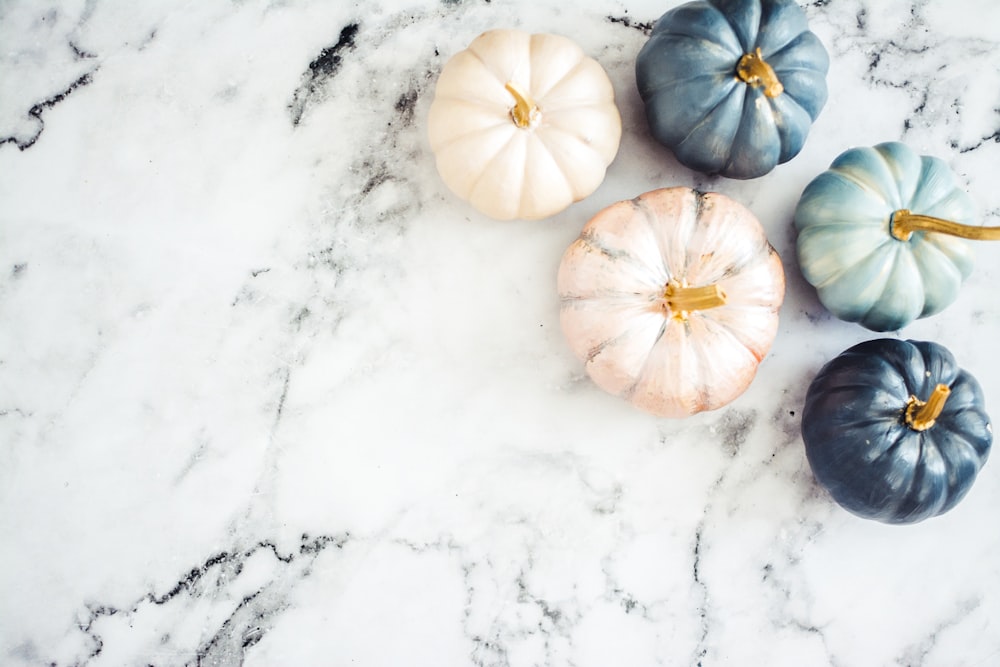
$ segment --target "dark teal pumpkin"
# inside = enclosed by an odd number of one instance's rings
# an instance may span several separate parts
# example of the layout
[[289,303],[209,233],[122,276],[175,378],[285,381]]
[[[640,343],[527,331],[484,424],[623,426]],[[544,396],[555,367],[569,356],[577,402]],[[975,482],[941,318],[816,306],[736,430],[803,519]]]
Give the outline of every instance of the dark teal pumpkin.
[[900,142],[889,142],[870,147],[851,148],[836,158],[828,170],[816,177],[806,188],[796,208],[797,246],[800,267],[806,280],[816,287],[822,304],[836,316],[876,331],[897,330],[915,319],[937,313],[956,299],[960,286],[972,271],[973,253],[969,243],[948,233],[916,232],[906,239],[897,237],[891,228],[899,211],[956,222],[953,234],[974,224],[974,204],[951,168],[941,159],[921,155]]
[[958,367],[952,354],[943,346],[929,342],[878,339],[855,345],[825,365],[809,387],[802,417],[802,433],[808,460],[817,479],[843,507],[862,517],[890,523],[913,523],[948,511],[965,496],[987,458],[992,444],[992,432],[979,383],[968,373]]
[[826,76],[830,59],[818,38],[808,29],[805,14],[793,0],[698,0],[668,11],[657,21],[650,38],[638,55],[636,65],[637,83],[653,136],[672,150],[682,164],[698,171],[743,179],[759,177],[798,154],[827,97]]

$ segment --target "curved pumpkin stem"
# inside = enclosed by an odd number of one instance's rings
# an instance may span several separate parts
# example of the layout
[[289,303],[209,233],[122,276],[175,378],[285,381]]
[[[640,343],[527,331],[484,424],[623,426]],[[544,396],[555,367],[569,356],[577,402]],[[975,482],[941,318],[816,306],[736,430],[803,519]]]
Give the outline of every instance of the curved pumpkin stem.
[[539,117],[540,111],[537,105],[531,97],[524,91],[512,82],[506,82],[505,89],[515,98],[515,105],[511,110],[510,114],[513,121],[518,128],[527,128],[536,122]]
[[763,58],[761,48],[757,47],[753,53],[748,53],[742,56],[737,65],[736,72],[738,78],[749,85],[756,87],[764,86],[764,95],[770,98],[775,98],[783,93],[783,86],[772,67]]
[[941,233],[972,240],[1000,240],[1000,227],[983,227],[966,225],[939,218],[912,213],[906,209],[901,209],[894,212],[890,219],[890,232],[894,238],[903,241],[908,241],[914,232],[919,231]]
[[923,431],[932,427],[941,413],[950,394],[950,388],[944,384],[938,384],[935,388],[926,402],[918,400],[915,396],[911,396],[905,411],[905,421],[910,428],[919,431]]
[[705,310],[727,304],[727,297],[724,291],[716,284],[699,287],[687,287],[672,281],[666,286],[663,298],[669,309],[683,319],[689,311],[698,310]]

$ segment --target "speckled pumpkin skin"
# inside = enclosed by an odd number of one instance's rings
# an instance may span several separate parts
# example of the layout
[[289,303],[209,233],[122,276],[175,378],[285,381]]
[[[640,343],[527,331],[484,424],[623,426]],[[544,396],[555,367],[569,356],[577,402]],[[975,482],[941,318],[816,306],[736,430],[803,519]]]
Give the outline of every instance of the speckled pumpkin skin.
[[[827,100],[826,74],[830,65],[828,55],[820,40],[808,28],[805,14],[793,0],[698,0],[670,10],[656,22],[649,40],[636,58],[636,79],[653,136],[671,150],[682,164],[697,171],[741,179],[760,177],[800,153],[811,126]],[[741,57],[759,48],[784,87],[784,92],[773,98],[766,96],[762,88],[749,85],[735,76]]]
[[[810,385],[802,417],[802,433],[808,460],[818,481],[827,488],[836,501],[855,515],[888,523],[914,523],[949,511],[966,495],[989,454],[993,436],[981,388],[973,376],[958,367],[952,354],[940,344],[883,338],[855,345],[825,365]],[[947,384],[952,391],[936,423],[925,431],[916,431],[905,423],[904,412],[911,395],[925,401],[938,383]]]
[[[774,339],[785,286],[782,265],[757,219],[743,206],[723,195],[678,187],[649,192],[633,200],[619,202],[596,214],[564,255],[558,275],[562,326],[572,351],[585,362],[586,371],[598,386],[657,416],[681,417],[727,405],[748,387]],[[671,279],[693,287],[718,284],[729,298],[724,306],[689,312],[685,318],[670,310],[663,293]]]

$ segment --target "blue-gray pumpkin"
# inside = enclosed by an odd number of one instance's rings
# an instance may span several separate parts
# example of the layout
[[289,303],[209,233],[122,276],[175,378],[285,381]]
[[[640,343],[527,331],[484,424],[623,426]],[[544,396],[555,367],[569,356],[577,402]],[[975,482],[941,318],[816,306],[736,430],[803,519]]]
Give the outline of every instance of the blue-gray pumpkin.
[[807,186],[797,206],[794,219],[798,231],[797,248],[800,266],[805,279],[817,288],[819,299],[833,315],[877,331],[895,331],[917,318],[933,315],[954,301],[974,262],[971,247],[961,238],[982,239],[1000,238],[998,228],[974,226],[974,204],[954,173],[942,159],[920,155],[902,143],[892,142],[847,150]]
[[827,100],[826,75],[830,60],[820,40],[808,28],[805,14],[793,0],[697,0],[668,11],[657,22],[636,60],[637,83],[653,136],[673,151],[680,163],[701,172],[743,179],[760,177],[799,153],[813,122]]
[[947,512],[966,495],[989,454],[993,435],[981,388],[975,378],[960,368],[947,348],[931,342],[878,339],[855,345],[825,365],[809,387],[802,417],[802,434],[808,460],[815,476],[839,504],[859,516],[888,523],[913,523]]

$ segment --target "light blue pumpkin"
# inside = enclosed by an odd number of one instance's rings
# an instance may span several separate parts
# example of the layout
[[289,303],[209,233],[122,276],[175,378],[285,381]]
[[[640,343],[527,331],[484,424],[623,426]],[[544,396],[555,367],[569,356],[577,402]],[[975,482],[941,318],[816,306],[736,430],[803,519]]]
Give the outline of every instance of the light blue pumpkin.
[[874,331],[894,331],[916,319],[937,313],[955,300],[961,285],[971,272],[974,258],[968,242],[946,234],[917,231],[906,241],[895,237],[890,229],[894,213],[901,210],[969,225],[974,221],[974,204],[947,163],[935,157],[921,156],[902,143],[892,142],[847,150],[807,186],[795,210],[795,224],[798,230],[797,249],[800,266],[805,279],[816,287],[822,304],[840,319],[859,323]]
[[647,43],[642,47],[636,62],[637,82],[653,137],[671,149],[682,164],[697,171],[743,179],[759,177],[798,154],[827,97],[826,76],[829,65],[828,54],[817,37],[808,28],[805,14],[793,0],[698,0],[670,10],[658,20]]

